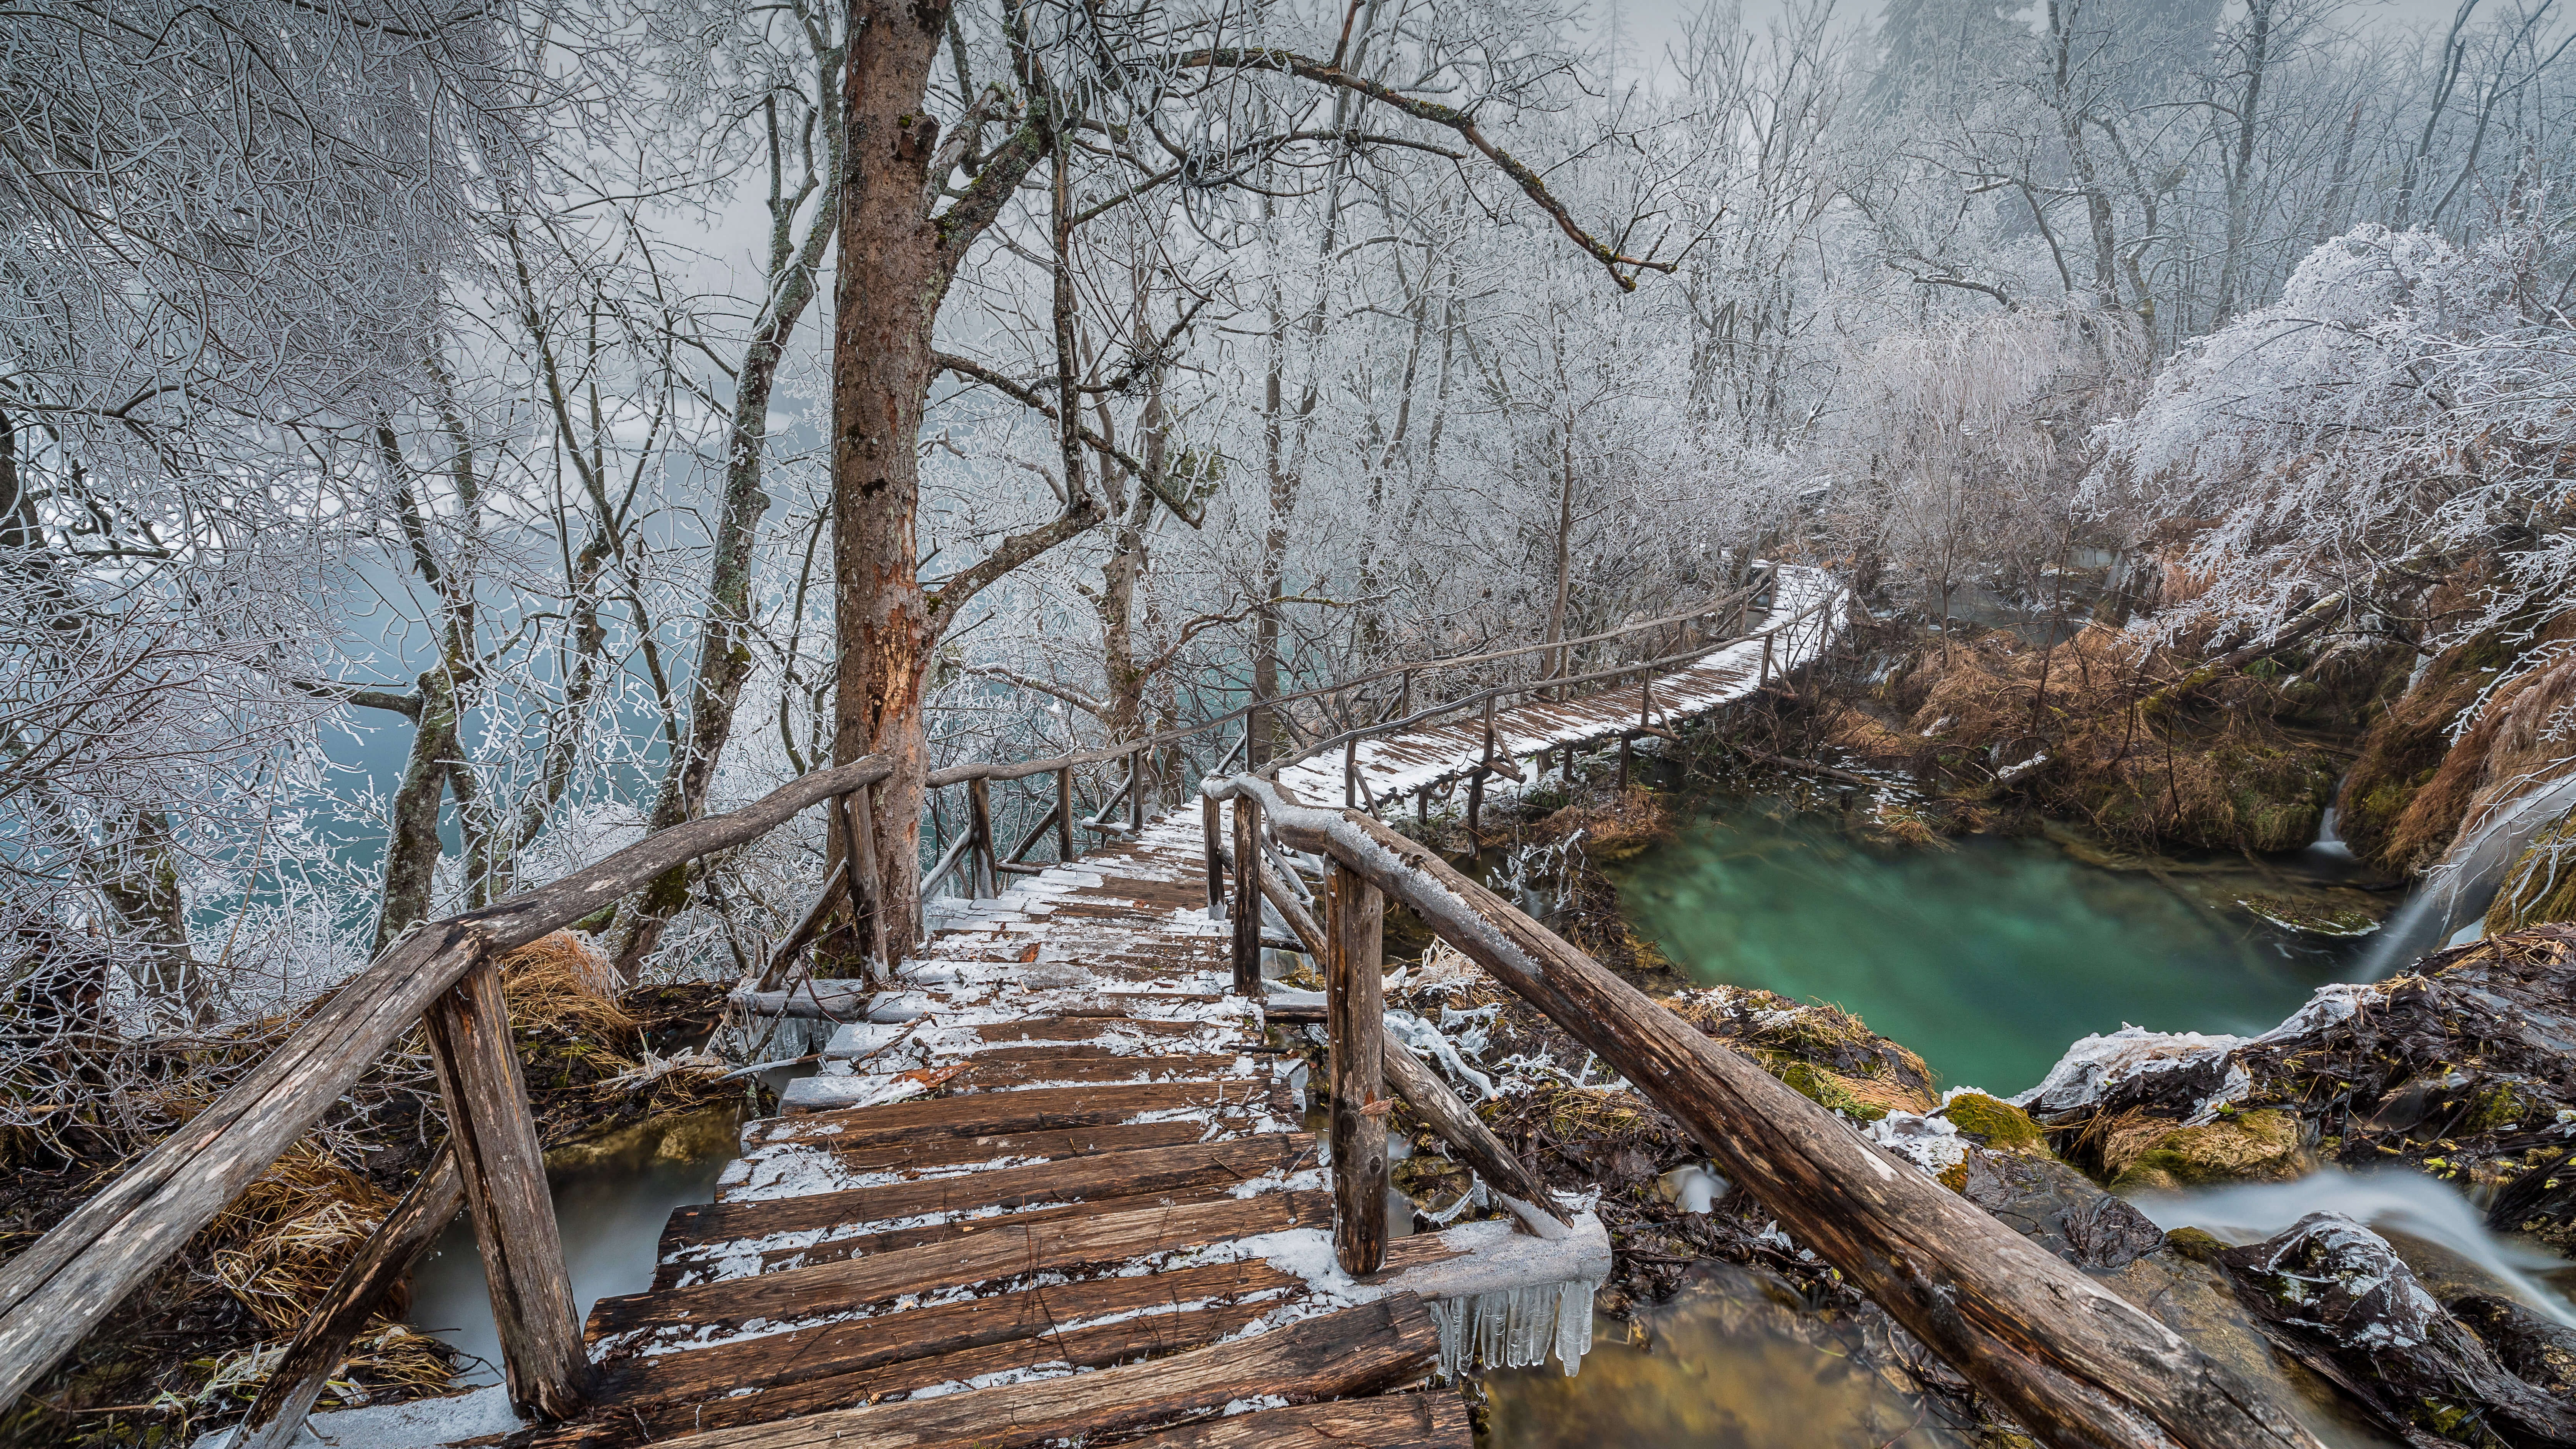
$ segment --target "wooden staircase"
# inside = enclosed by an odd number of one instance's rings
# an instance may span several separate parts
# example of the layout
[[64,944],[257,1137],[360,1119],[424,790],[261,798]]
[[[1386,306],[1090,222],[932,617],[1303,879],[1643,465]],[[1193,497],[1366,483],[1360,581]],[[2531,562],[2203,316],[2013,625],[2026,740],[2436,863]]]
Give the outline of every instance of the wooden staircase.
[[1384,1270],[1361,1283],[1334,1265],[1331,1199],[1315,1135],[1301,1127],[1304,1067],[1254,1001],[1230,993],[1229,927],[1207,917],[1199,812],[1191,808],[992,900],[938,902],[948,914],[895,990],[834,1032],[821,1073],[790,1085],[782,1117],[753,1123],[712,1204],[678,1209],[665,1229],[653,1288],[596,1304],[584,1330],[599,1371],[591,1412],[535,1441],[556,1446],[1018,1445],[1075,1435],[1169,1445],[1469,1446],[1468,1416],[1456,1391],[1432,1385],[1446,1330],[1457,1354],[1479,1298],[1537,1300],[1549,1323],[1522,1326],[1521,1341],[1588,1343],[1590,1283],[1608,1272],[1608,1240],[1588,1214],[1573,1239],[1541,1245],[1498,1220],[1392,1242]]

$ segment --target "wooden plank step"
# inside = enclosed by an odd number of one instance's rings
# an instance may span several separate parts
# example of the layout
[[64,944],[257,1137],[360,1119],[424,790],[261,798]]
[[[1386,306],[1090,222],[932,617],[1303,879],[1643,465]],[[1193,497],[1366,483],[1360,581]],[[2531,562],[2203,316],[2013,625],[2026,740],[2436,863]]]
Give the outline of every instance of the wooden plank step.
[[686,1234],[699,1239],[736,1239],[864,1225],[929,1214],[966,1211],[981,1207],[1018,1207],[1171,1190],[1211,1182],[1241,1183],[1272,1172],[1314,1165],[1314,1135],[1282,1132],[1132,1150],[976,1172],[972,1171],[796,1196],[752,1196],[758,1183],[719,1186],[716,1203],[688,1205],[674,1210],[673,1223],[683,1214],[694,1215]]
[[650,1329],[697,1333],[759,1320],[783,1326],[826,1315],[851,1313],[908,1293],[927,1293],[1049,1272],[1068,1272],[1209,1242],[1331,1222],[1330,1193],[1300,1191],[1225,1199],[1192,1206],[1155,1205],[1025,1224],[999,1219],[990,1231],[895,1252],[665,1290],[602,1298],[594,1305],[584,1332],[592,1344],[617,1335]]
[[1250,1038],[1246,1025],[1237,1023],[1102,1016],[1048,1016],[1016,1021],[979,1024],[972,1029],[980,1040],[1000,1046],[1029,1042],[1089,1042],[1104,1037],[1128,1035],[1145,1038],[1186,1038],[1202,1033],[1229,1032]]
[[661,1442],[676,1449],[982,1449],[1020,1449],[1080,1431],[1091,1438],[1121,1430],[1159,1427],[1220,1408],[1231,1401],[1269,1395],[1309,1401],[1363,1395],[1420,1377],[1437,1361],[1438,1333],[1427,1308],[1411,1294],[1400,1295],[1287,1325],[1260,1335],[1128,1366],[702,1433]]
[[[757,1249],[757,1271],[764,1273],[886,1253],[963,1237],[1005,1226],[1021,1228],[1034,1223],[1092,1215],[1124,1207],[1114,1199],[1098,1198],[1085,1202],[1023,1209],[1002,1214],[957,1217],[945,1221],[832,1237],[808,1245]],[[666,1227],[653,1287],[657,1291],[696,1282],[716,1281],[714,1275],[741,1276],[737,1268],[738,1239],[697,1242],[675,1239],[672,1228]],[[1188,1205],[1233,1198],[1233,1183],[1227,1182],[1173,1192],[1141,1195],[1159,1203]]]
[[822,1110],[754,1122],[743,1134],[746,1148],[782,1141],[830,1142],[851,1147],[889,1144],[931,1129],[968,1137],[1128,1122],[1141,1114],[1184,1110],[1267,1109],[1294,1117],[1293,1098],[1284,1085],[1251,1077],[1026,1089],[958,1098],[917,1098],[883,1105]]
[[1123,1449],[1473,1449],[1471,1417],[1459,1392],[1434,1390],[1293,1406],[1205,1420],[1129,1441]]
[[656,1355],[622,1358],[602,1367],[590,1422],[537,1442],[597,1449],[865,1404],[893,1394],[997,1372],[1056,1364],[1092,1368],[1203,1347],[1304,1296],[1308,1286],[1295,1275],[1256,1261],[1056,1285]]
[[922,1131],[895,1141],[851,1146],[824,1139],[792,1144],[798,1150],[829,1152],[840,1166],[851,1171],[923,1170],[1010,1159],[1054,1159],[1226,1139],[1255,1129],[1256,1118],[1229,1116],[1204,1121],[1193,1118],[964,1137],[945,1131]]
[[[1247,1070],[1238,1070],[1238,1053],[1200,1057],[1127,1058],[1118,1063],[1065,1063],[1040,1071],[1040,1065],[999,1062],[971,1069],[943,1082],[944,1096],[927,1099],[935,1104],[970,1091],[1017,1091],[1038,1086],[1105,1086],[1128,1085],[1167,1087],[1194,1085],[1222,1076],[1262,1090],[1282,1082],[1269,1057],[1255,1054]],[[855,1075],[817,1075],[792,1081],[782,1099],[783,1112],[799,1114],[852,1108],[887,1085],[884,1078]]]

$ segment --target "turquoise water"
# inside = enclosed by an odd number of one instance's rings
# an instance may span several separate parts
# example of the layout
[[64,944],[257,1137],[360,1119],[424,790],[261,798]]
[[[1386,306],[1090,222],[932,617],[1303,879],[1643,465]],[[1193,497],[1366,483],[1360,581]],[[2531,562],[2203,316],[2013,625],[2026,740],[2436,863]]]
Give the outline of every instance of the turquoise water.
[[1617,874],[1630,920],[1681,968],[1705,982],[1752,986],[1837,1005],[1922,1055],[1945,1083],[2009,1094],[2036,1084],[2073,1039],[2131,1024],[2163,1031],[2255,1033],[2276,1024],[2348,965],[2352,947],[2284,932],[2228,905],[2235,893],[2280,888],[2279,867],[2183,865],[2186,875],[2088,866],[2045,839],[1966,836],[1945,849],[1890,848],[1856,840],[1833,814],[1768,815],[1746,808],[1691,825]]

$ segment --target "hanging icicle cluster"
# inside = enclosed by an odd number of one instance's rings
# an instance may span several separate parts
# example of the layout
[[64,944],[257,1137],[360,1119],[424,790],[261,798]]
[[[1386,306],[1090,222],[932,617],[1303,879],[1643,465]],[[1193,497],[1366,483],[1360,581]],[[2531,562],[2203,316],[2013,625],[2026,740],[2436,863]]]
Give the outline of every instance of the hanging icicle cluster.
[[1488,1368],[1537,1366],[1547,1359],[1551,1343],[1567,1377],[1576,1376],[1590,1340],[1595,1281],[1580,1280],[1524,1286],[1462,1298],[1435,1301],[1428,1305],[1440,1329],[1440,1375],[1453,1380],[1465,1369],[1476,1364]]

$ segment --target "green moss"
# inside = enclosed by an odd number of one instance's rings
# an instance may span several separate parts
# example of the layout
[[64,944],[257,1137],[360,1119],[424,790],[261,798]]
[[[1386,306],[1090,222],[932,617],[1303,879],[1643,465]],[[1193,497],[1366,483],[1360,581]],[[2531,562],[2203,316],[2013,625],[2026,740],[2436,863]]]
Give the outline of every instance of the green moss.
[[2535,1108],[2508,1085],[2499,1084],[2477,1099],[2463,1120],[2459,1132],[2463,1135],[2489,1132],[2521,1122]]
[[2238,1114],[2203,1126],[2174,1129],[2119,1167],[2110,1185],[2114,1191],[2163,1190],[2237,1181],[2283,1181],[2297,1177],[2303,1167],[2298,1120],[2292,1114],[2278,1109]]
[[1862,1102],[1843,1087],[1836,1075],[1809,1062],[1792,1060],[1777,1067],[1775,1073],[1784,1083],[1827,1108],[1846,1113],[1861,1121],[1875,1121],[1888,1115],[1885,1108]]
[[1955,1193],[1963,1193],[1967,1185],[1968,1175],[1968,1162],[1964,1159],[1939,1174],[1937,1180]]
[[2193,1227],[2182,1227],[2166,1232],[2166,1245],[2183,1258],[2213,1266],[2219,1266],[2219,1254],[2227,1247],[2223,1242],[2204,1230]]
[[1988,1146],[2001,1150],[2045,1154],[2045,1135],[2037,1123],[2018,1107],[1986,1094],[1969,1092],[1953,1098],[1940,1113],[1962,1132],[1982,1138]]

